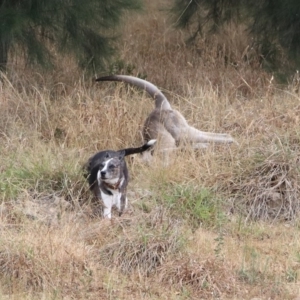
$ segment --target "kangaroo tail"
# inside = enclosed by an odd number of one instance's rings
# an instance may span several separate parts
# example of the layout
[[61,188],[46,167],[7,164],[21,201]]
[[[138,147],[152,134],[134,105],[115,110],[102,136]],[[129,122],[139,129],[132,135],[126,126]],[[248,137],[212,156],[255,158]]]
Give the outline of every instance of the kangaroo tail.
[[171,109],[170,103],[169,102],[163,93],[153,84],[145,80],[136,77],[124,75],[111,75],[109,76],[101,77],[96,79],[96,81],[116,81],[125,82],[136,86],[141,88],[151,95],[150,96],[155,100],[155,107],[159,109]]

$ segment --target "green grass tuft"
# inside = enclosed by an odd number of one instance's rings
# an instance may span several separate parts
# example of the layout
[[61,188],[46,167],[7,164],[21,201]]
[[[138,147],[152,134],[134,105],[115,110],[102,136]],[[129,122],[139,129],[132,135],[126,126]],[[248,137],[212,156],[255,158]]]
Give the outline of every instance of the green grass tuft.
[[204,188],[201,188],[189,185],[177,185],[171,188],[169,188],[163,196],[163,200],[165,204],[169,209],[182,218],[188,221],[189,224],[194,228],[201,226],[214,227],[224,220],[224,215],[221,208],[221,200],[212,192],[208,189]]

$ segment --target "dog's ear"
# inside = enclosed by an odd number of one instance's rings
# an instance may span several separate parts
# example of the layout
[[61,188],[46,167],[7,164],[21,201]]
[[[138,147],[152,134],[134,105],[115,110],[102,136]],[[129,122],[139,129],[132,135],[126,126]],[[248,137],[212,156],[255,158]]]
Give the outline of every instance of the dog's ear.
[[125,156],[126,152],[125,150],[120,150],[122,151],[118,151],[118,154],[119,160],[123,160]]
[[108,158],[110,158],[110,154],[107,152],[106,151],[105,156],[106,160]]

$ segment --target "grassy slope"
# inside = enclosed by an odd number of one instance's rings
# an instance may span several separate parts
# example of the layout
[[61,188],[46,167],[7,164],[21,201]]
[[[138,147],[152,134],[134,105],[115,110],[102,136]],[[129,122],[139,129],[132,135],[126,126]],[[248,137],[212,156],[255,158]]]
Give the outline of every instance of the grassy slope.
[[[240,59],[246,48],[243,32],[230,28],[225,33],[235,37],[235,44],[203,39],[192,49],[185,49],[183,33],[173,31],[154,1],[143,14],[129,19],[125,28],[120,58],[115,67],[120,72],[144,75],[152,82],[164,88],[174,106],[180,109],[192,125],[205,130],[230,133],[237,138],[239,145],[218,147],[213,145],[208,151],[196,153],[188,149],[175,156],[171,166],[163,169],[158,158],[150,167],[135,160],[129,162],[131,178],[129,193],[131,205],[128,212],[111,223],[94,215],[91,197],[80,171],[82,165],[89,156],[99,149],[139,145],[141,124],[153,106],[152,100],[132,88],[107,83],[93,84],[76,78],[72,62],[64,61],[63,70],[42,79],[31,73],[12,72],[11,80],[4,79],[0,86],[0,151],[1,155],[0,194],[2,203],[0,209],[0,292],[3,299],[250,299],[295,299],[299,292],[298,272],[300,260],[297,213],[299,204],[299,97],[295,83],[283,91],[274,85],[270,77],[259,69],[250,53],[248,62]],[[232,65],[225,63],[225,56],[232,58]]]

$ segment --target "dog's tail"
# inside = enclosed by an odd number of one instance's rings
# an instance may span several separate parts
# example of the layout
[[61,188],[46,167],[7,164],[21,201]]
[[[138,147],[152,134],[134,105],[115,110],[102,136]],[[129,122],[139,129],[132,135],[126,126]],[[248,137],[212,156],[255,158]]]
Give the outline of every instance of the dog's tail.
[[123,151],[125,152],[125,156],[131,155],[134,154],[141,153],[147,150],[153,146],[156,142],[156,141],[157,140],[153,139],[149,141],[142,146],[141,147],[133,148],[127,148],[119,151]]
[[171,109],[171,106],[169,102],[163,93],[153,84],[145,80],[136,77],[124,75],[112,75],[108,76],[102,77],[96,79],[96,81],[119,81],[128,83],[134,85],[143,89],[150,94],[155,101],[155,107],[158,109]]

